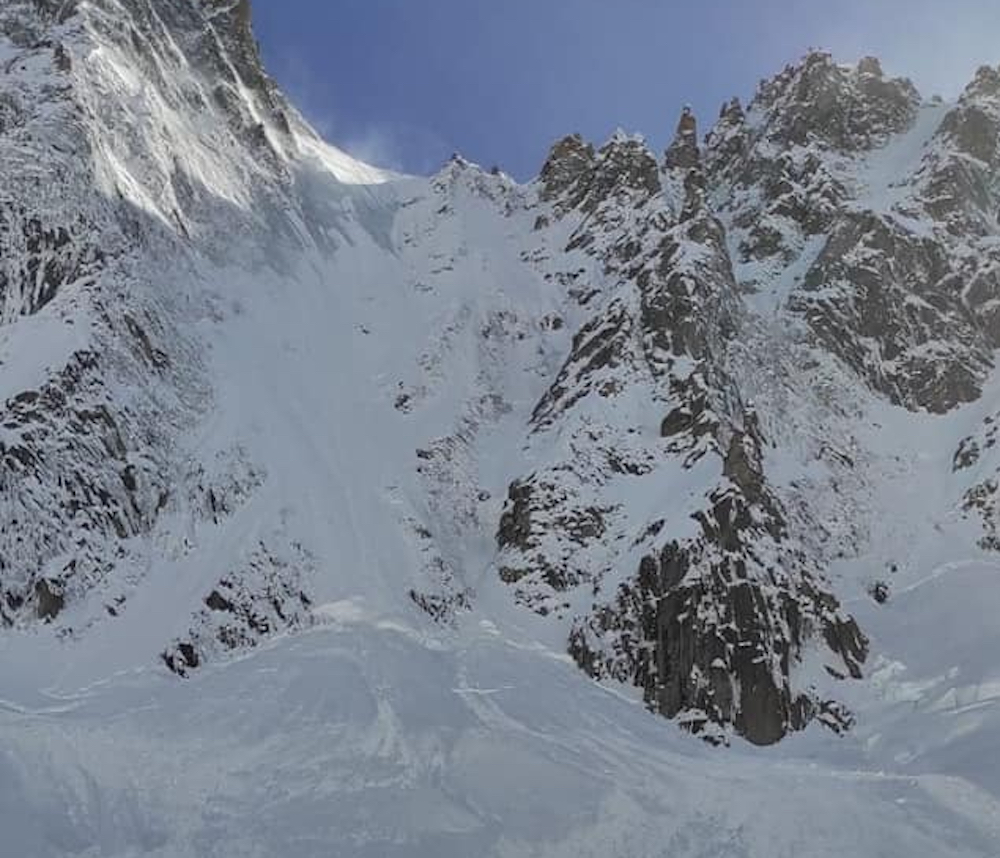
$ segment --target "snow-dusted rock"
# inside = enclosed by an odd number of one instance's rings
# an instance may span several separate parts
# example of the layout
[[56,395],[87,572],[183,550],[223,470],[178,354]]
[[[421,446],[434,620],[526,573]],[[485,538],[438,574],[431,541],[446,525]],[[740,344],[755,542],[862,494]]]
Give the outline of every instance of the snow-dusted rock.
[[[888,825],[901,854],[938,854],[960,836],[962,855],[987,856],[1000,786],[967,749],[997,737],[996,671],[988,659],[998,519],[994,350],[1000,341],[997,143],[1000,72],[984,68],[955,106],[928,102],[869,57],[850,67],[813,53],[761,86],[749,106],[730,101],[703,141],[687,110],[664,157],[624,132],[597,146],[571,135],[555,145],[537,180],[524,186],[456,157],[430,180],[389,175],[320,141],[261,67],[246,1],[34,0],[0,7],[0,776],[0,823],[29,854],[214,854],[234,843],[254,855],[284,839],[349,855],[705,854],[702,845],[758,856],[822,841],[832,851],[872,854]],[[45,792],[68,771],[49,747],[79,754],[64,792]],[[762,817],[744,798],[750,783],[776,800]],[[120,728],[137,762],[102,752]],[[776,767],[743,752],[737,737],[771,748]],[[64,818],[50,842],[23,821]],[[692,744],[659,715],[729,751]],[[166,795],[163,815],[145,804],[145,783]],[[787,746],[822,762],[821,775],[788,756]],[[274,774],[247,788],[246,771]],[[233,801],[209,802],[210,783]]]

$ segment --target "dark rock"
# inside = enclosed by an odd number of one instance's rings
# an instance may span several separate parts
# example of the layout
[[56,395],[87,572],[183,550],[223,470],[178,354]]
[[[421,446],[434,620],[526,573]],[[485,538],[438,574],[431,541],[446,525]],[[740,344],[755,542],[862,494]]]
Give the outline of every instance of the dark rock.
[[858,679],[862,677],[861,665],[867,659],[868,651],[868,640],[860,630],[854,618],[838,619],[825,623],[823,631],[824,637],[831,650],[842,657],[853,678]]
[[661,189],[658,166],[653,155],[641,140],[621,135],[614,137],[598,151],[589,183],[587,196],[579,203],[585,212],[592,212],[619,192],[633,192],[640,200],[659,193]]
[[510,485],[508,493],[508,503],[502,516],[497,536],[497,541],[500,549],[513,546],[523,550],[532,547],[531,507],[532,495],[532,487],[530,483],[516,481]]
[[170,671],[181,677],[185,677],[189,670],[197,669],[201,663],[201,659],[193,644],[185,641],[176,645],[172,650],[163,652],[160,657]]
[[665,165],[669,169],[689,170],[696,167],[700,164],[700,156],[696,118],[690,107],[684,107],[673,140],[665,155]]
[[122,482],[127,491],[134,493],[138,490],[137,472],[135,466],[129,465],[122,473]]
[[124,318],[126,325],[138,348],[141,357],[157,370],[165,369],[169,364],[169,359],[165,352],[153,345],[147,332],[132,315],[126,314]]
[[182,677],[222,653],[252,649],[279,632],[301,629],[309,624],[312,601],[302,588],[303,573],[313,561],[297,542],[287,547],[287,558],[274,554],[264,543],[260,543],[244,562],[219,582],[204,601],[204,607],[195,617],[189,632],[169,647],[162,657],[168,668]]
[[65,599],[63,587],[59,582],[46,579],[39,579],[35,584],[36,613],[38,618],[45,621],[50,621],[56,618],[62,611],[65,605]]
[[595,151],[592,145],[585,142],[579,134],[564,137],[554,145],[539,176],[543,186],[543,198],[549,200],[555,199],[581,184],[585,185],[595,161]]
[[206,606],[211,610],[215,611],[233,613],[234,609],[233,603],[222,596],[218,590],[214,590],[205,600]]
[[729,102],[723,105],[717,122],[707,136],[705,144],[704,163],[706,173],[717,178],[732,178],[743,162],[749,151],[751,144],[751,135],[746,126],[746,116],[742,104],[738,98],[734,98]]
[[54,52],[54,58],[55,66],[60,72],[67,73],[72,72],[72,60],[70,54],[62,43],[56,45]]
[[780,75],[762,85],[754,100],[754,106],[768,114],[767,133],[772,140],[805,146],[812,140],[819,140],[839,150],[854,151],[869,149],[881,143],[891,134],[908,129],[915,119],[921,96],[908,79],[885,79],[873,58],[866,58],[857,69],[847,69],[834,63],[830,55],[823,52],[812,52],[798,65],[789,67]]
[[872,76],[881,79],[884,75],[881,63],[877,57],[867,56],[861,59],[858,64],[858,70],[859,74]]
[[813,628],[820,628],[828,648],[844,662],[846,675],[859,676],[868,645],[853,619],[841,615],[836,600],[815,583],[794,553],[783,556],[784,573],[754,571],[756,547],[769,539],[780,549],[784,528],[779,504],[769,494],[761,474],[757,446],[760,441],[754,419],[748,419],[743,432],[734,434],[725,466],[736,489],[713,493],[711,510],[696,516],[702,524],[702,538],[684,545],[672,540],[658,554],[643,558],[634,581],[622,586],[613,601],[574,625],[569,650],[579,665],[592,676],[633,683],[642,688],[648,705],[692,731],[717,740],[710,726],[729,727],[755,744],[770,744],[805,726],[824,709],[806,693],[793,688],[792,668]]
[[959,151],[979,160],[992,167],[1000,165],[1000,155],[998,155],[998,142],[1000,142],[1000,119],[976,103],[961,105],[946,116],[941,127],[941,132],[951,138]]
[[469,591],[464,591],[446,595],[421,593],[411,589],[409,595],[413,603],[436,622],[443,624],[453,624],[458,613],[470,610],[472,606]]
[[687,406],[680,406],[672,411],[662,422],[661,427],[661,436],[666,438],[691,431],[697,425],[698,415],[689,410]]
[[761,440],[756,419],[751,413],[745,416],[746,429],[734,431],[731,436],[728,450],[724,459],[723,470],[724,475],[733,481],[741,490],[744,496],[752,503],[762,503],[765,499],[763,468],[761,450]]
[[[990,362],[989,352],[951,277],[948,259],[942,246],[931,238],[919,237],[872,213],[844,214],[815,264],[807,273],[801,290],[794,294],[788,306],[803,315],[820,342],[863,377],[869,385],[900,405],[942,413],[961,403],[976,400]],[[928,343],[950,343],[941,349],[927,350]]]
[[978,461],[980,456],[980,450],[979,446],[974,438],[970,437],[963,440],[960,445],[953,458],[953,473],[970,467]]
[[873,599],[879,604],[884,604],[888,602],[891,593],[889,585],[883,581],[877,581],[871,585],[869,592]]
[[1000,69],[996,69],[987,65],[982,65],[977,70],[972,81],[968,86],[964,94],[966,98],[984,97],[989,98],[1000,96]]

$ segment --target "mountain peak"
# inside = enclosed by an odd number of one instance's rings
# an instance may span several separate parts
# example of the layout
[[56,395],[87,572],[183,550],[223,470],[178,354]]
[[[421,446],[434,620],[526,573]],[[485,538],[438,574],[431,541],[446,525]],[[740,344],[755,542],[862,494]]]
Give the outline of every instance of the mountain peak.
[[206,16],[226,47],[230,59],[243,82],[267,101],[272,109],[280,97],[275,86],[264,69],[252,24],[252,9],[250,0],[207,0]]
[[884,75],[883,68],[880,60],[876,57],[871,56],[867,56],[858,61],[857,72],[862,75],[866,75],[881,79]]
[[977,70],[972,80],[967,86],[964,92],[965,97],[987,96],[991,97],[1000,95],[1000,67],[996,68],[986,65],[982,65]]
[[922,99],[908,78],[886,78],[877,59],[868,56],[855,66],[837,65],[828,52],[812,51],[796,65],[789,65],[779,75],[761,83],[751,104],[751,110],[763,116],[770,135],[787,143],[806,146],[812,140],[845,152],[870,149],[881,144],[891,135],[910,128]]
[[691,106],[685,106],[682,110],[672,142],[666,151],[665,162],[668,169],[690,169],[698,165],[700,157],[697,121]]

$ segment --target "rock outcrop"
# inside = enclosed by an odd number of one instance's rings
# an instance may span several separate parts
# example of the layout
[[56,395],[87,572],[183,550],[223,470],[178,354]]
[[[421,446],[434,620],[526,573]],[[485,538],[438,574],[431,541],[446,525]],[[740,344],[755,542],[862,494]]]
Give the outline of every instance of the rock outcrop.
[[[813,535],[826,529],[796,494],[773,485],[768,473],[769,441],[751,399],[757,391],[742,364],[756,348],[808,350],[856,376],[865,389],[903,408],[943,413],[977,399],[992,367],[996,281],[990,208],[997,203],[987,175],[997,140],[994,71],[983,69],[954,111],[923,103],[909,80],[887,78],[877,60],[865,57],[855,68],[836,65],[826,54],[812,54],[761,86],[749,108],[730,101],[701,146],[694,117],[685,109],[656,181],[641,181],[650,159],[633,148],[601,182],[594,182],[595,150],[578,137],[555,146],[542,176],[543,224],[575,223],[567,250],[592,256],[602,276],[587,292],[589,315],[578,331],[568,360],[534,412],[535,435],[559,433],[568,452],[512,484],[499,532],[500,574],[524,604],[540,612],[573,615],[570,652],[590,675],[638,685],[648,705],[716,742],[732,732],[766,745],[816,719],[839,731],[851,725],[851,713],[816,685],[798,685],[796,665],[819,648],[830,677],[859,678],[869,650],[866,636],[840,606],[823,569],[829,557]],[[661,514],[643,522],[630,517],[630,482],[694,469],[705,488],[681,505],[665,496]],[[773,291],[769,308],[800,332],[787,346],[759,341],[761,295]],[[881,155],[934,117],[921,158],[896,163]],[[988,481],[971,492],[966,508],[993,516]],[[648,411],[657,404],[660,441],[648,439]],[[830,466],[850,473],[855,463],[843,455]],[[665,486],[691,478],[662,476]]]

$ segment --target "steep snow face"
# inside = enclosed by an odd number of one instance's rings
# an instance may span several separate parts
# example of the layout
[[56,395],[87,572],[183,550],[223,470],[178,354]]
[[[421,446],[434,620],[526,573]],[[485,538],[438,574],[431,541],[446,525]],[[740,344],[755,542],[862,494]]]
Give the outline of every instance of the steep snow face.
[[282,264],[279,256],[334,241],[329,234],[313,234],[310,186],[330,186],[324,206],[336,206],[340,188],[385,181],[387,176],[330,148],[300,121],[256,63],[256,50],[242,20],[228,22],[226,9],[182,3],[86,3],[78,7],[19,4],[4,7],[4,118],[0,143],[5,182],[0,210],[4,225],[0,285],[3,348],[13,366],[5,375],[8,414],[4,430],[3,618],[9,623],[26,612],[44,616],[107,581],[115,568],[133,583],[149,560],[133,538],[148,538],[160,516],[185,497],[196,508],[229,503],[220,493],[240,495],[257,475],[238,449],[215,453],[240,475],[213,488],[200,461],[184,462],[176,439],[211,403],[205,347],[195,328],[201,319],[219,314],[219,297],[198,281],[200,259],[226,260],[243,255],[247,266]]
[[[0,399],[0,824],[19,855],[648,855],[945,854],[987,856],[995,852],[1000,784],[987,760],[998,742],[997,671],[981,653],[994,639],[997,523],[991,257],[996,252],[995,73],[983,70],[957,106],[924,105],[907,82],[887,80],[871,60],[852,70],[815,54],[766,85],[748,110],[731,103],[703,147],[688,113],[664,158],[622,133],[598,149],[573,136],[556,145],[537,182],[524,187],[456,158],[431,180],[395,176],[357,162],[316,137],[261,68],[245,1],[97,0],[68,4],[34,0],[0,8]],[[658,714],[728,750],[708,748]]]

